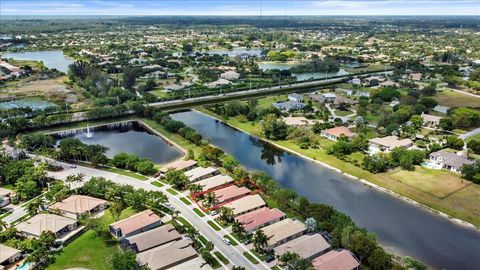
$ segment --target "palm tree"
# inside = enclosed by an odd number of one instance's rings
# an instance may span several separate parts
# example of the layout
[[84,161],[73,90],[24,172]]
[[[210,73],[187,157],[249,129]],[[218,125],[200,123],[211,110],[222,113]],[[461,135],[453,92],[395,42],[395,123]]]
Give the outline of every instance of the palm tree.
[[34,216],[39,213],[40,208],[43,204],[43,199],[36,199],[32,201],[31,201],[27,207],[27,211],[30,216]]
[[218,202],[217,197],[216,199],[215,193],[211,192],[209,193],[207,193],[205,197],[205,203],[207,207],[211,207],[213,205]]
[[78,190],[78,184],[83,182],[84,180],[85,174],[83,173],[78,173],[76,174],[68,175],[65,180],[68,184],[69,183],[70,188],[72,188],[72,184],[76,184],[74,188],[73,188],[76,194],[77,194]]
[[180,211],[177,210],[173,211],[173,212],[171,216],[172,220],[172,225],[176,228],[178,225],[178,217],[180,213]]
[[301,258],[298,254],[290,252],[286,252],[281,256],[279,258],[280,265],[283,269],[290,270],[307,270],[312,269],[312,265],[311,261],[307,259]]
[[234,221],[232,225],[232,232],[238,236],[243,239],[245,235],[246,232],[243,226],[239,221],[235,220]]
[[7,224],[4,220],[0,219],[0,232],[6,230],[8,228],[7,225]]
[[255,250],[263,252],[264,248],[267,247],[268,243],[268,238],[263,231],[263,230],[259,229],[261,230],[257,230],[253,237],[252,241],[254,245]]
[[202,186],[201,186],[197,184],[190,184],[188,187],[188,188],[190,192],[190,194],[193,194],[201,192],[203,190]]
[[231,222],[233,219],[233,209],[227,207],[224,207],[220,208],[220,219],[227,223]]

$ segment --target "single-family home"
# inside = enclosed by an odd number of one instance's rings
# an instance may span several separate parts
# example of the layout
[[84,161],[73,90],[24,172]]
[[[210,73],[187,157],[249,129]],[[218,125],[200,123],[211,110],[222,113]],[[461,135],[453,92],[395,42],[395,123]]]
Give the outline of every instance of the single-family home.
[[233,209],[233,216],[235,217],[264,207],[266,204],[259,194],[254,194],[256,195],[250,195],[239,199],[228,203],[222,206]]
[[1,208],[9,204],[10,204],[11,200],[12,191],[8,189],[2,188],[0,188],[0,208]]
[[380,138],[379,137],[375,138],[369,140],[369,153],[371,154],[375,154],[381,152],[389,152],[395,148],[398,147],[402,147],[409,148],[413,146],[413,141],[407,138],[408,139],[400,139],[396,136],[392,135],[393,136],[389,136]]
[[219,174],[197,182],[195,184],[199,185],[202,187],[202,191],[206,191],[217,187],[231,183],[234,181],[233,178],[227,175]]
[[463,166],[464,165],[468,164],[472,164],[475,162],[462,155],[457,155],[459,154],[455,153],[444,151],[438,151],[430,154],[429,157],[430,162],[434,164],[435,166],[436,167],[448,170],[455,172],[460,173]]
[[240,75],[240,74],[234,71],[227,71],[223,73],[219,76],[222,78],[230,81],[234,81],[239,79]]
[[169,268],[169,270],[190,270],[194,269],[199,270],[213,270],[213,269],[203,258],[199,257],[192,259],[185,262]]
[[246,187],[239,187],[235,185],[230,186],[219,189],[213,191],[214,194],[218,204],[226,203],[245,196],[251,193],[250,189]]
[[59,202],[54,203],[49,209],[54,209],[59,210],[62,215],[70,218],[77,219],[83,214],[91,215],[99,212],[104,210],[107,206],[107,201],[100,199],[88,196],[82,195],[72,195],[67,198]]
[[292,117],[288,116],[290,117],[284,117],[283,119],[286,124],[292,126],[309,126],[315,124],[315,122],[323,122],[322,120],[318,120],[308,119],[304,117]]
[[439,112],[444,114],[448,114],[448,113],[450,109],[450,107],[439,105],[438,105],[434,107],[433,110],[434,111]]
[[332,250],[321,256],[316,258],[312,262],[313,267],[317,270],[356,270],[360,269],[360,264],[358,261],[349,250]]
[[295,220],[288,218],[282,220],[262,228],[263,232],[268,238],[267,245],[267,249],[270,250],[282,244],[298,237],[306,233],[307,228],[305,224],[298,220]]
[[185,174],[189,179],[190,182],[196,182],[202,180],[203,180],[212,176],[219,174],[219,173],[218,169],[211,167],[198,167],[191,170],[185,172]]
[[181,159],[173,162],[161,168],[161,173],[166,173],[169,169],[181,171],[187,171],[192,169],[196,167],[197,165],[197,161],[193,160],[185,160]]
[[434,127],[438,127],[442,118],[442,117],[432,115],[423,113],[422,112],[421,116],[423,120],[423,125],[425,126]]
[[66,242],[77,233],[80,232],[78,225],[77,220],[70,218],[62,216],[51,214],[37,214],[29,219],[20,223],[15,226],[18,232],[24,236],[31,238],[39,238],[42,232],[50,231],[54,233],[56,237],[59,242]]
[[286,214],[276,208],[270,208],[264,207],[253,211],[236,217],[235,220],[242,224],[243,227],[247,233],[252,233],[258,229],[265,226],[275,223],[286,218]]
[[3,244],[0,244],[0,269],[2,269],[7,266],[12,264],[19,260],[22,256],[22,254],[20,250],[7,246]]
[[217,87],[231,84],[231,81],[221,78],[219,78],[219,79],[213,82],[209,83],[206,84],[207,87],[211,88],[215,88]]
[[339,96],[334,99],[333,104],[338,106],[338,105],[342,104],[355,105],[359,103],[357,102],[359,101],[348,98],[347,98],[340,96]]
[[137,254],[136,258],[139,266],[146,266],[152,270],[161,270],[168,269],[196,258],[199,256],[195,249],[191,245],[191,240],[184,239],[175,241],[153,248],[141,253]]
[[177,232],[175,228],[172,224],[167,224],[162,226],[125,238],[120,241],[120,246],[125,250],[130,250],[136,253],[140,253],[158,246],[160,246],[170,242],[180,240],[183,236]]
[[272,106],[280,110],[285,111],[290,111],[303,109],[305,106],[305,104],[304,103],[290,100],[289,101],[277,102],[272,104]]
[[358,85],[362,84],[361,83],[361,79],[357,78],[353,78],[350,82],[353,84]]
[[321,132],[321,136],[322,136],[330,140],[337,141],[341,136],[345,136],[346,138],[351,139],[355,136],[356,136],[356,133],[352,132],[347,128],[349,127],[339,126],[337,127],[336,127],[324,130]]
[[297,253],[300,257],[307,259],[312,259],[321,255],[325,253],[330,249],[330,245],[324,238],[321,234],[315,233],[317,234],[309,234],[303,235],[297,238],[280,245],[274,248],[275,254],[277,256],[281,256],[287,252]]
[[324,100],[324,102],[331,103],[333,103],[337,97],[338,96],[334,93],[326,93],[322,94],[322,96]]
[[132,236],[149,230],[157,227],[162,224],[160,217],[151,210],[147,209],[130,217],[113,223],[109,225],[109,229],[112,235],[118,238],[123,238]]
[[288,95],[288,100],[298,102],[303,102],[304,100],[302,95],[295,93],[293,93]]

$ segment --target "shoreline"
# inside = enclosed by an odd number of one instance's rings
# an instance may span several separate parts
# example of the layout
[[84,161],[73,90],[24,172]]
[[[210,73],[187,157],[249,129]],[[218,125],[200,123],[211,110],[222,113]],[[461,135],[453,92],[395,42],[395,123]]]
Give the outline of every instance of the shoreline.
[[353,181],[355,180],[365,185],[392,196],[412,205],[444,218],[457,225],[476,230],[478,232],[480,232],[480,227],[466,221],[459,219],[439,210],[435,209],[396,192],[388,189],[362,178],[357,177],[326,163],[312,158],[288,148],[250,133],[251,132],[244,131],[217,117],[195,109],[192,109],[195,111],[211,117],[219,121],[236,130],[247,134],[262,141],[270,144],[289,153],[306,159],[310,161],[318,164],[324,167],[335,171],[349,178]]

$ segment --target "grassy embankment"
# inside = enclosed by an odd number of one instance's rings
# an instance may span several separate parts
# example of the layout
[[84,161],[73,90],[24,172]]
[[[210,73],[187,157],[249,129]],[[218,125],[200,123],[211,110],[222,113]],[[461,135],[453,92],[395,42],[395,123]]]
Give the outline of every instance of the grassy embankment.
[[[480,186],[462,179],[456,174],[445,171],[438,171],[419,167],[414,171],[394,170],[384,173],[378,174],[374,174],[352,164],[327,154],[323,147],[332,143],[326,140],[320,139],[320,149],[301,149],[296,142],[288,140],[276,141],[269,141],[292,151],[329,165],[349,174],[385,188],[412,199],[434,209],[471,223],[480,227]],[[241,122],[236,118],[232,117],[224,121],[236,128],[264,139],[261,133],[259,122]],[[218,118],[222,118],[221,117],[205,109],[199,110]],[[260,100],[259,104],[265,105]]]

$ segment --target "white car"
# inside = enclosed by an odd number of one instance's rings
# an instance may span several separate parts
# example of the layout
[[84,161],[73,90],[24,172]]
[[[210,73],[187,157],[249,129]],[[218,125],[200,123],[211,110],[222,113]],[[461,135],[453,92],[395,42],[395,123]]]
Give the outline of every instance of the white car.
[[230,245],[231,245],[231,243],[229,239],[225,238],[223,240],[225,244]]

